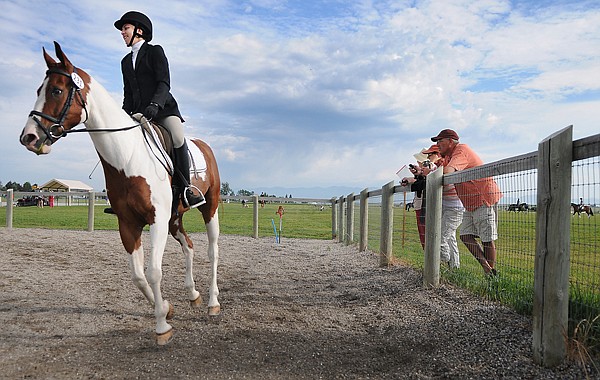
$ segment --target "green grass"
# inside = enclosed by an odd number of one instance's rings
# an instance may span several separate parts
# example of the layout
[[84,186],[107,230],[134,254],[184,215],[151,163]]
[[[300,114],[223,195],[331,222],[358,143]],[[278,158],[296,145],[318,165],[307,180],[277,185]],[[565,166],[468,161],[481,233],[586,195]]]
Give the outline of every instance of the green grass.
[[[52,208],[22,207],[13,207],[13,228],[41,228],[75,230],[87,230],[88,206],[61,206]],[[331,239],[331,207],[325,207],[324,211],[319,211],[319,207],[307,204],[284,204],[285,212],[282,219],[282,238]],[[225,234],[253,236],[253,212],[252,205],[247,208],[242,207],[240,203],[223,203],[219,209],[219,217],[221,233]],[[274,236],[272,218],[279,233],[279,217],[276,213],[279,204],[266,204],[263,208],[259,207],[258,227],[259,237]],[[94,229],[99,230],[118,230],[116,216],[102,213],[106,206],[95,206]],[[196,210],[192,210],[184,215],[184,226],[188,232],[204,232],[205,228],[200,212]],[[0,225],[6,226],[6,207],[0,207]]]

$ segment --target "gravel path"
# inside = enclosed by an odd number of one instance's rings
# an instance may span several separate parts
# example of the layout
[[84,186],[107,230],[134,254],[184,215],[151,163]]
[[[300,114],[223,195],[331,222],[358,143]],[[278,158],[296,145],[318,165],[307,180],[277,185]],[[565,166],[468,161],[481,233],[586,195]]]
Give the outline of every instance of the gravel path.
[[[531,320],[503,307],[487,302],[447,285],[434,289],[424,289],[420,272],[401,266],[379,269],[377,256],[330,241],[286,239],[279,246],[271,238],[255,239],[237,236],[222,236],[220,242],[220,288],[221,316],[209,319],[204,308],[199,311],[188,308],[183,287],[183,257],[175,240],[169,240],[164,259],[163,294],[175,307],[175,338],[167,347],[157,347],[153,340],[154,319],[151,308],[131,281],[125,255],[117,231],[94,232],[0,228],[0,323],[4,327],[0,335],[0,378],[105,379],[165,378],[248,379],[374,379],[397,378],[420,379],[585,379],[585,371],[571,362],[551,370],[534,365],[531,352]],[[205,251],[206,234],[191,234],[196,246],[195,275],[199,289],[206,300],[208,265]]]

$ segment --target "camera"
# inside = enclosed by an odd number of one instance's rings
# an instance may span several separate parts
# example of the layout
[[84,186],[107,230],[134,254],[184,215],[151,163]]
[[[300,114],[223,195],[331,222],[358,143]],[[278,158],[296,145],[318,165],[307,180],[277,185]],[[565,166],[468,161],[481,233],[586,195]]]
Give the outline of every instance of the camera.
[[416,169],[415,164],[414,166],[411,162],[409,165],[409,167],[414,169],[415,167]]

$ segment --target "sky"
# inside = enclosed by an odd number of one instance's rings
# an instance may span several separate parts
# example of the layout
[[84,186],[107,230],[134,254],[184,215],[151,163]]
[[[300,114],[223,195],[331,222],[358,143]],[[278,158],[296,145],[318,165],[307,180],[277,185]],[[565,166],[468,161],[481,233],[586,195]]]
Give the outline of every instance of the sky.
[[56,143],[49,155],[38,156],[26,150],[18,141],[45,73],[42,46],[54,56],[53,40],[58,42],[73,64],[83,69],[108,90],[118,104],[122,104],[121,58],[129,52],[113,23],[125,12],[138,9],[153,20],[153,43],[164,47],[171,70],[171,90],[186,121],[185,135],[202,138],[212,146],[219,164],[222,179],[235,191],[243,189],[257,193],[277,189],[277,196],[332,198],[347,194],[335,192],[338,186],[358,192],[365,188],[376,189],[397,178],[395,173],[404,165],[415,161],[412,155],[431,145],[430,137],[450,127],[488,163],[537,150],[539,141],[572,124],[574,140],[596,134],[600,131],[600,1],[502,0],[377,1],[313,0],[220,0],[122,1],[106,0],[0,1],[0,153],[0,182],[42,184],[54,178],[83,181],[101,192],[106,186],[90,137],[83,133],[72,134]]

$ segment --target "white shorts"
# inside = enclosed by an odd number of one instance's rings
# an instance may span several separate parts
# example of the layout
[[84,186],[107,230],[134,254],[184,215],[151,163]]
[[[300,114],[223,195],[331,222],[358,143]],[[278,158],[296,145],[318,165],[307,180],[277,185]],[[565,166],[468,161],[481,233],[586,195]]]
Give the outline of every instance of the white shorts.
[[479,237],[483,243],[497,240],[498,236],[497,231],[497,226],[495,206],[489,206],[483,205],[473,211],[465,211],[463,215],[463,220],[460,229],[460,236],[467,235],[474,235]]

